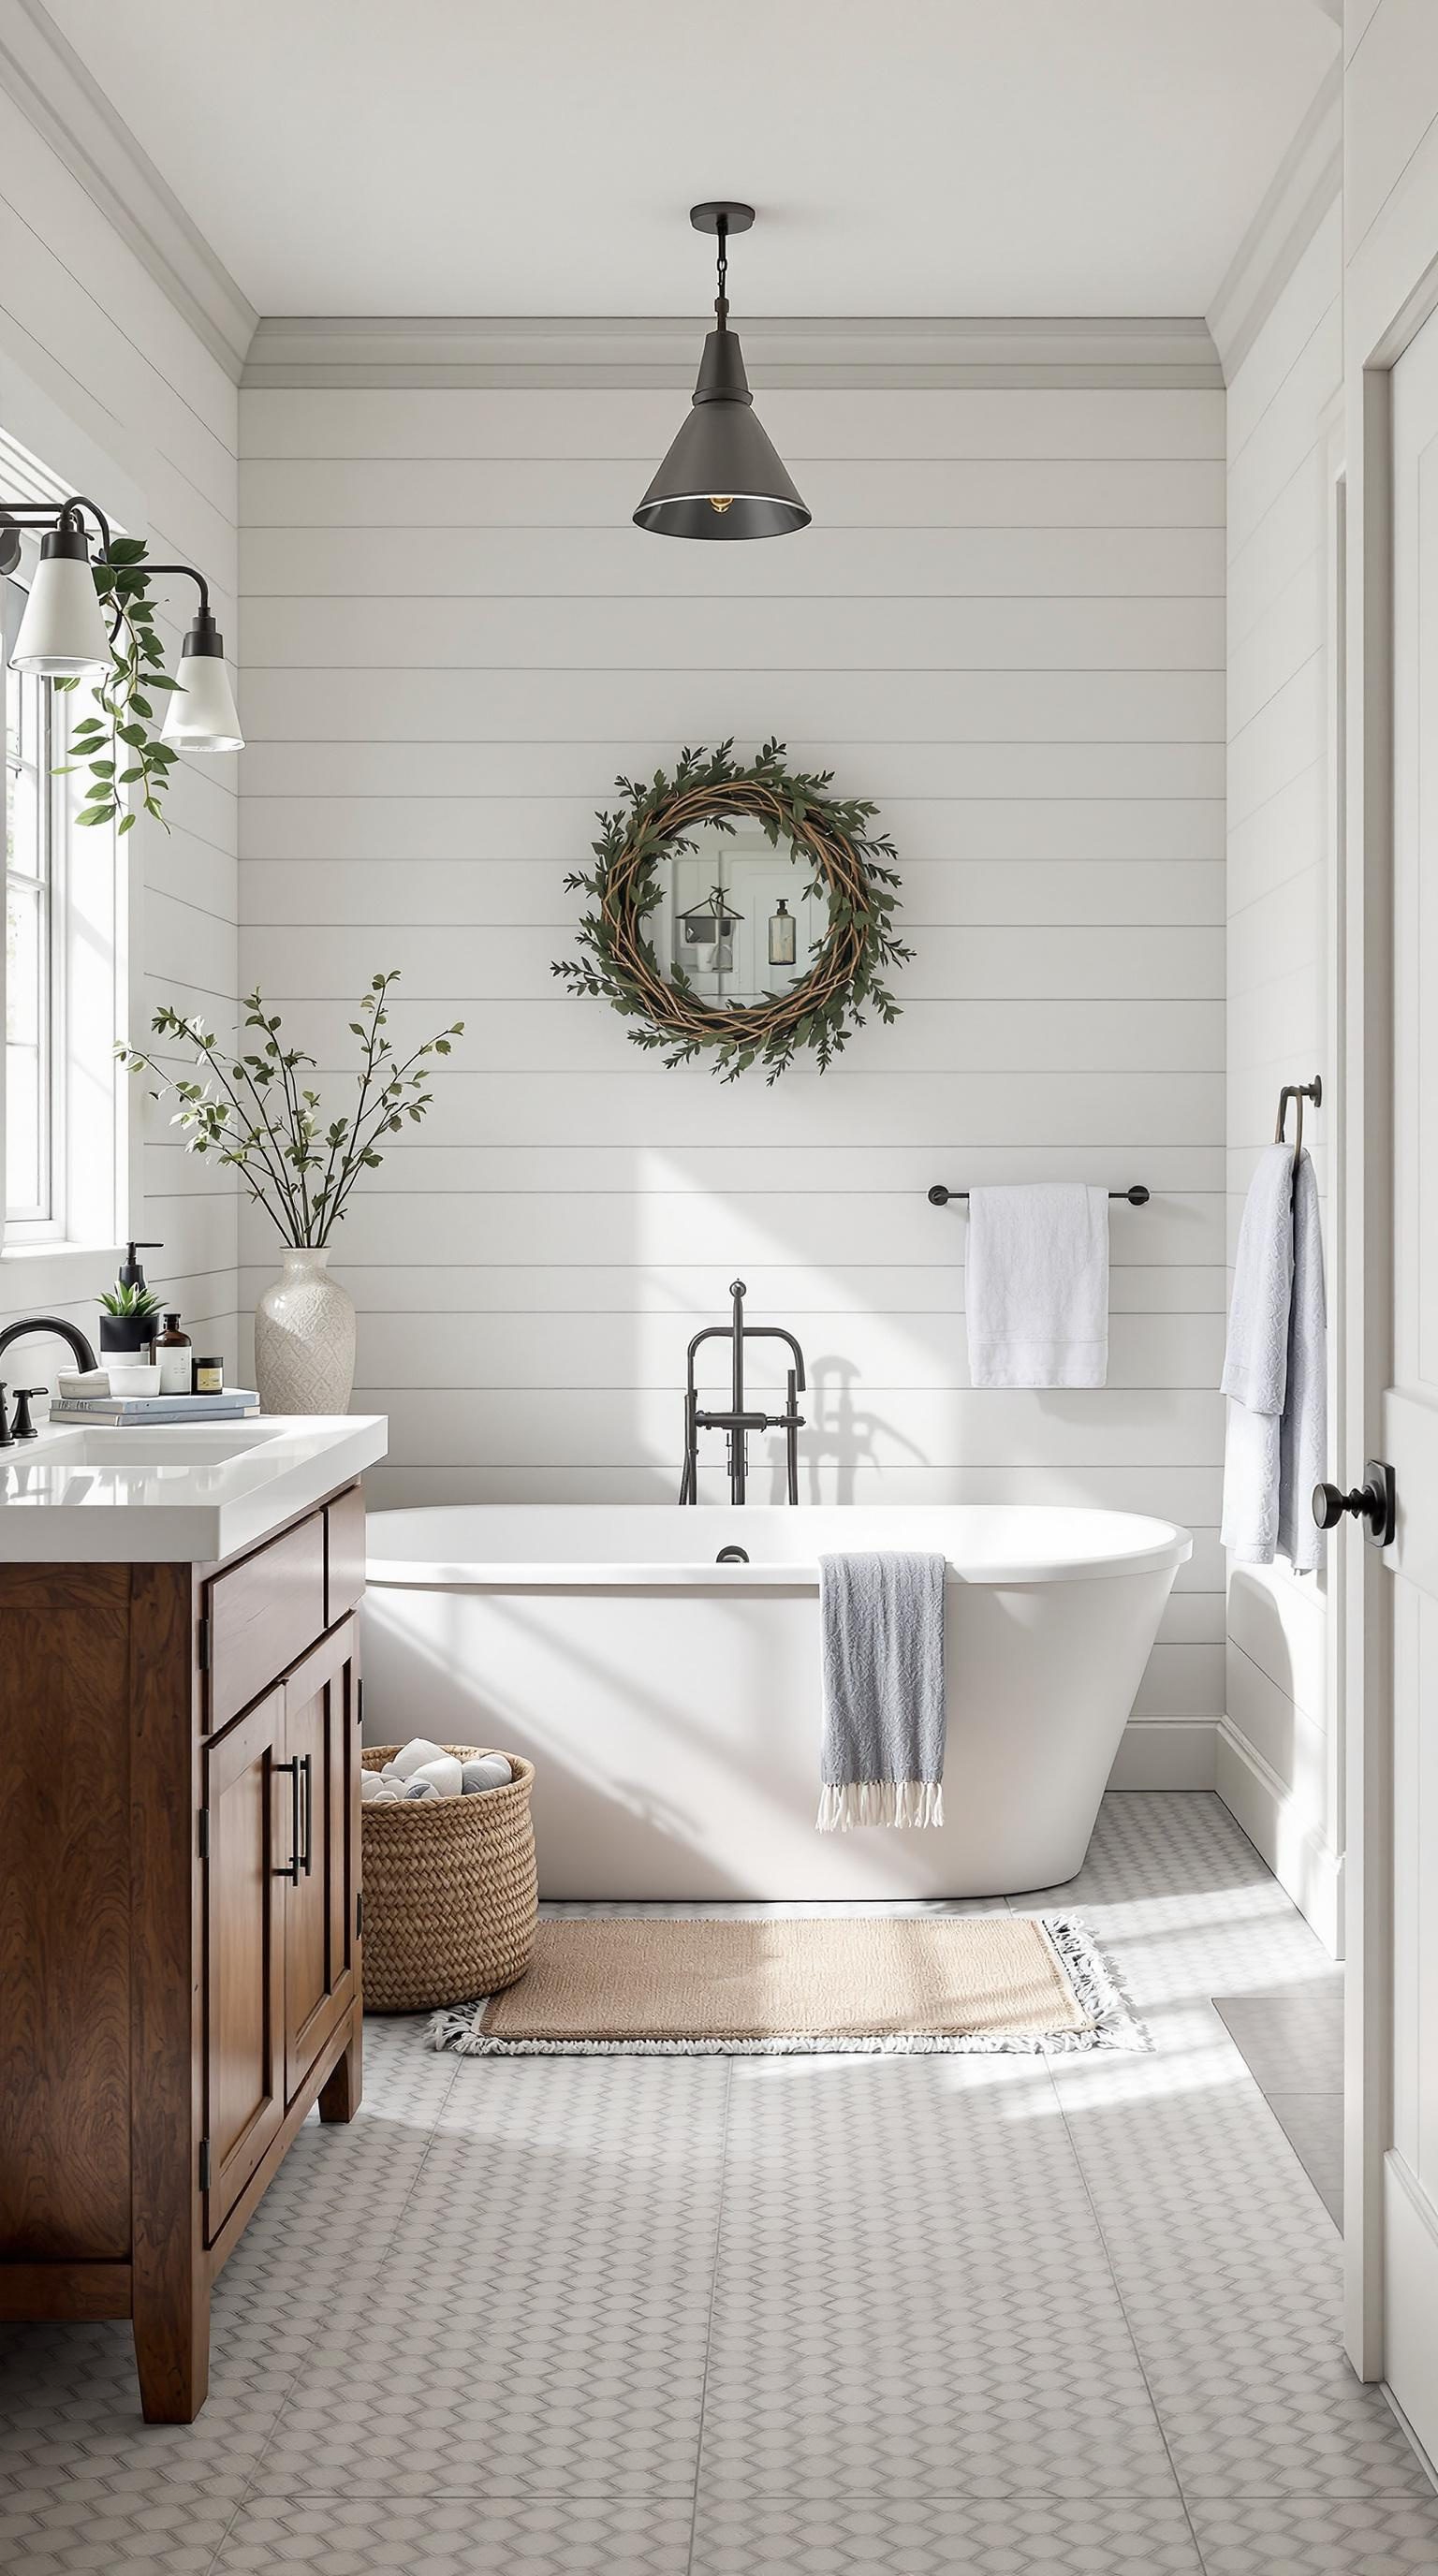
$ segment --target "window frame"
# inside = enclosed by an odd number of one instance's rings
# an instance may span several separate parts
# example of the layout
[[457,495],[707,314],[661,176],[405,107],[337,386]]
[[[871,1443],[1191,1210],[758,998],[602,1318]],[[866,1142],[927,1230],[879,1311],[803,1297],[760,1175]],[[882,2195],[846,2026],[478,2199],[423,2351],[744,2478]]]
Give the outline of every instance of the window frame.
[[[73,802],[64,777],[54,774],[68,751],[67,692],[58,692],[43,680],[12,671],[7,660],[23,609],[35,553],[31,540],[16,574],[4,576],[4,690],[7,725],[7,807],[9,786],[8,733],[11,693],[23,693],[36,712],[38,741],[34,764],[41,865],[30,878],[6,867],[7,911],[12,874],[20,886],[37,888],[44,946],[40,978],[40,1028],[37,1043],[39,1205],[24,1211],[11,1211],[9,1188],[8,1130],[0,1129],[0,1168],[4,1172],[3,1238],[6,1249],[62,1242],[66,1235],[65,1147],[68,1119],[68,950],[69,946],[68,863]],[[8,1095],[8,1069],[0,1099]]]

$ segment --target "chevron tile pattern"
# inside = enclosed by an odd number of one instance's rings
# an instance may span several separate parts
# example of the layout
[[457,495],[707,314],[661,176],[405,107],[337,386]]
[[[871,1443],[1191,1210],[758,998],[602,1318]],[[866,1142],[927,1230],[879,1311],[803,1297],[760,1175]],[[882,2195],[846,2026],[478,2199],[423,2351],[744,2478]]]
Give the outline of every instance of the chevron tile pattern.
[[1110,1797],[1080,1879],[1022,1902],[1074,1911],[1096,1934],[1150,2034],[1152,2052],[1048,2059],[455,2059],[429,2050],[423,2020],[368,2024],[365,2103],[348,2130],[308,2125],[217,2287],[210,2406],[189,2430],[141,2426],[127,2331],[111,2326],[0,2329],[0,2565],[8,2576],[393,2576],[1134,2576],[1402,2576],[1438,2568],[1438,2500],[1380,2395],[1352,2381],[1339,2339],[1339,2236],[1211,1999],[1261,1999],[1268,2041],[1299,2044],[1328,1960],[1219,1803],[1199,1795]]

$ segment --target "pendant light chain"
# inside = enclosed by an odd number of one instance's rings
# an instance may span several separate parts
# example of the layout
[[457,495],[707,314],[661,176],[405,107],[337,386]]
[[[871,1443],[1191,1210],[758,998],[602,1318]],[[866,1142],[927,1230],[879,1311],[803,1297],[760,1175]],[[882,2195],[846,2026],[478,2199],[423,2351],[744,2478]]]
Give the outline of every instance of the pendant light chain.
[[717,275],[718,291],[715,306],[718,330],[726,330],[729,308],[727,298],[728,242],[728,217],[721,212],[717,218],[716,229],[718,244]]

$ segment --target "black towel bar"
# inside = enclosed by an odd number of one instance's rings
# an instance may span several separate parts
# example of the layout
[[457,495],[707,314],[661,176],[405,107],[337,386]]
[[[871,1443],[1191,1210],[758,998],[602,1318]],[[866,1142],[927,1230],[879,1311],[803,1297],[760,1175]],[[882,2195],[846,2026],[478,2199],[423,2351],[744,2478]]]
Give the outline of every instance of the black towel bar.
[[[1136,1207],[1148,1203],[1151,1195],[1146,1185],[1133,1185],[1123,1190],[1110,1190],[1107,1194],[1110,1199],[1124,1201]],[[968,1199],[970,1193],[966,1190],[952,1190],[940,1183],[930,1187],[927,1193],[929,1203],[935,1206],[943,1206],[956,1199]]]

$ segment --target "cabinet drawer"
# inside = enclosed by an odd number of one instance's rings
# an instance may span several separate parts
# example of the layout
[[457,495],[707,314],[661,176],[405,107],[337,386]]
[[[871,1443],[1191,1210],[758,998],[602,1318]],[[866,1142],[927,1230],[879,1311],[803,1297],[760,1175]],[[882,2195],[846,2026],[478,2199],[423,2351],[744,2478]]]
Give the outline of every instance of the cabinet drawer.
[[325,1580],[325,1516],[321,1510],[209,1583],[207,1608],[210,1625],[207,1727],[215,1733],[303,1654],[322,1633],[326,1623]]
[[358,1604],[365,1587],[366,1551],[366,1517],[362,1492],[358,1484],[338,1496],[326,1509],[326,1626],[332,1626]]

